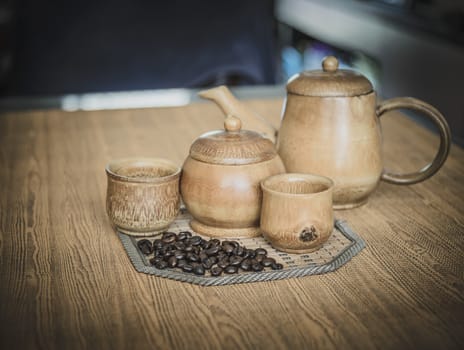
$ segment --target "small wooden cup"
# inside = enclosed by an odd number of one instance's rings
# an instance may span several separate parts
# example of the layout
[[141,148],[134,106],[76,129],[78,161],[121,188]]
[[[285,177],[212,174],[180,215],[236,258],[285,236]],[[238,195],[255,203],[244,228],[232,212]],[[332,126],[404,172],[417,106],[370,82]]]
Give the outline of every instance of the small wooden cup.
[[319,249],[323,243],[327,241],[333,230],[334,222],[332,203],[332,197],[334,182],[330,179],[322,176],[307,174],[288,173],[269,177],[261,182],[261,187],[263,191],[263,199],[261,212],[260,227],[262,233],[275,249],[290,253],[307,253]]
[[106,172],[108,181],[106,202],[107,214],[118,230],[130,235],[139,236],[149,236],[160,232],[167,228],[177,217],[180,206],[179,183],[181,168],[169,161],[159,158],[128,158],[111,161],[106,167]]

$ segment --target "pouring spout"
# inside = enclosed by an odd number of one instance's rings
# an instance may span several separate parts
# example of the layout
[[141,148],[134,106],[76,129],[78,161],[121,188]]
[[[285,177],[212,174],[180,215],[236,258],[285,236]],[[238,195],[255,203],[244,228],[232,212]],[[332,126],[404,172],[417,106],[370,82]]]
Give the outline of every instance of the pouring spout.
[[229,115],[233,115],[241,119],[244,129],[253,130],[263,134],[263,136],[269,139],[273,142],[275,142],[277,135],[277,130],[268,121],[251,110],[235,97],[227,87],[223,85],[206,90],[201,91],[197,94],[202,98],[211,100],[216,103],[223,112],[225,116]]

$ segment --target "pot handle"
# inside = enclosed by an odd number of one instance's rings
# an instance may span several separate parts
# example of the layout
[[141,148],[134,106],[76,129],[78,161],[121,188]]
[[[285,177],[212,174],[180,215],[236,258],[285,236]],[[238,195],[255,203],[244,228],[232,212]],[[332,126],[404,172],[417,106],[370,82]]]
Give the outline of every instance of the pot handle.
[[449,126],[442,114],[434,107],[420,100],[409,97],[403,97],[399,98],[394,98],[384,101],[377,106],[376,113],[379,118],[385,113],[392,110],[403,108],[414,110],[421,112],[433,122],[438,128],[440,136],[440,145],[433,161],[420,170],[416,172],[404,174],[398,174],[390,173],[384,170],[381,179],[389,183],[401,185],[406,185],[413,184],[424,181],[435,174],[442,166],[447,158],[451,144],[451,135]]

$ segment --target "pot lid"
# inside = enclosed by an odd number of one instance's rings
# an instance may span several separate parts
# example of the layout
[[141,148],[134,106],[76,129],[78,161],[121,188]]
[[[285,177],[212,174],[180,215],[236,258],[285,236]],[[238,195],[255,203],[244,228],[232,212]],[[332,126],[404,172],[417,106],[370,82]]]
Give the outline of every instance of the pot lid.
[[195,140],[190,149],[190,156],[194,159],[207,163],[213,164],[234,165],[239,165],[257,163],[272,159],[277,155],[274,145],[269,139],[265,138],[256,132],[245,130],[241,130],[241,120],[234,116],[228,115],[224,122],[224,126],[225,130],[218,130],[205,133],[196,140]]
[[287,89],[288,93],[305,96],[330,97],[343,97],[363,95],[373,91],[373,87],[369,80],[361,74],[351,70],[338,69],[338,60],[333,56],[327,56],[322,62],[322,70],[314,70],[302,72],[290,78],[287,84]]

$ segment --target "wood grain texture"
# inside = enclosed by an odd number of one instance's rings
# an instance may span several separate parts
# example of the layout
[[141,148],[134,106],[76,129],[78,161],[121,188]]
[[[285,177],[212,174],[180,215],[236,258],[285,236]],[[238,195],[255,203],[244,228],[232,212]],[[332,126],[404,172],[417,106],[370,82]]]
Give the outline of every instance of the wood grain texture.
[[[349,263],[332,274],[295,279],[219,287],[202,287],[136,273],[111,227],[105,212],[106,179],[104,166],[110,159],[137,156],[169,158],[180,165],[186,157],[192,141],[207,130],[222,128],[223,115],[213,104],[194,104],[187,107],[122,111],[81,112],[44,111],[18,112],[0,115],[0,349],[170,349],[303,349],[312,348],[335,349],[458,349],[464,347],[464,151],[453,145],[449,159],[439,173],[423,183],[406,187],[381,183],[366,205],[352,210],[335,212],[337,217],[347,220],[350,226],[366,240],[367,247]],[[434,156],[437,137],[404,117],[382,117],[385,144],[384,153],[386,166],[404,172],[425,165]],[[282,100],[246,101],[250,107],[278,124]]]

